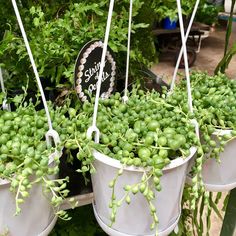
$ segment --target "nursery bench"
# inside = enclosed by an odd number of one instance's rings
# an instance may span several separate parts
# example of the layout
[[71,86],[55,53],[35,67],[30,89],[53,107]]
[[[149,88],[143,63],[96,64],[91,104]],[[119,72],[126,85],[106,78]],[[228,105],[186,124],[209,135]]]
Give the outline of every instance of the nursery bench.
[[[182,44],[181,39],[180,28],[172,29],[165,29],[157,27],[157,28],[153,29],[152,34],[157,37],[157,39],[156,48],[162,52],[173,52],[176,54],[174,62],[175,63],[178,57],[179,51],[181,47]],[[189,34],[189,38],[187,48],[189,59],[189,66],[193,65],[196,59],[196,53],[200,52],[201,40],[204,38],[208,37],[210,29],[210,26],[202,23],[196,22],[194,22],[192,26]],[[183,63],[182,62],[179,66],[183,68]]]

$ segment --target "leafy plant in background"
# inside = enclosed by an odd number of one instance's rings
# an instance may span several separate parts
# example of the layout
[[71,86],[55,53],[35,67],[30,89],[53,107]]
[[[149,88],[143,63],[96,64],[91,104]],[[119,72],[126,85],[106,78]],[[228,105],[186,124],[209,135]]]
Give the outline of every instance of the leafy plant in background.
[[177,18],[178,13],[177,8],[176,1],[174,0],[169,0],[167,1],[159,1],[156,3],[154,3],[154,6],[157,17],[157,21],[159,21],[159,22],[164,19],[164,18],[169,17],[171,21],[175,21]]
[[[173,21],[177,19],[178,17],[178,15],[177,4],[175,0],[160,0],[162,1],[157,1],[153,3],[153,8],[155,9],[156,15],[156,20],[159,22],[165,18],[168,17]],[[182,12],[185,17],[187,17],[191,14],[195,4],[195,1],[193,0],[184,0],[182,1],[181,2]]]
[[226,31],[225,40],[225,44],[224,55],[223,57],[216,67],[216,68],[214,72],[216,75],[218,72],[225,73],[226,68],[227,69],[230,62],[232,58],[236,53],[236,43],[233,43],[233,45],[229,50],[229,42],[232,31],[233,15],[234,14],[233,12],[236,1],[234,0],[232,0],[231,8],[230,13],[230,17],[229,17]]
[[[181,3],[182,10],[182,14],[188,18],[190,15],[191,17],[191,14],[195,5],[196,1],[197,0],[182,0]],[[201,2],[203,1],[201,1],[200,4],[202,4]]]
[[205,0],[202,1],[201,1],[200,5],[196,14],[196,21],[210,25],[217,22],[218,18],[218,14],[222,7],[214,5],[209,3]]
[[[141,22],[143,23],[148,27],[144,28],[137,28],[131,36],[131,50],[130,54],[131,60],[130,71],[132,78],[136,79],[138,76],[140,79],[140,73],[139,69],[143,67],[143,66],[147,67],[151,67],[152,64],[157,61],[157,56],[153,36],[151,33],[155,19],[156,15],[153,8],[151,6],[155,0],[146,0],[138,12],[137,15],[133,17],[133,24],[138,24]],[[118,63],[118,67],[123,71],[125,70],[126,50],[116,54],[117,62],[122,61],[122,63]],[[129,0],[126,0],[127,6],[127,10],[129,5]],[[135,66],[132,61],[136,63]]]
[[0,23],[0,39],[2,39],[6,28],[10,26],[8,24],[12,25],[15,20],[14,16],[12,16],[8,13],[11,12],[11,8],[10,1],[7,1],[7,2],[3,4],[5,5],[1,4],[4,2],[0,3],[1,8]]
[[[222,197],[222,193],[213,194],[212,192],[207,192],[207,194],[200,196],[197,200],[197,206],[195,210],[191,210],[189,203],[190,199],[193,197],[190,193],[190,187],[184,189],[182,203],[183,201],[182,208],[182,212],[178,226],[180,227],[178,233],[171,233],[170,236],[189,236],[196,235],[200,236],[204,235],[211,236],[209,233],[212,225],[211,223],[212,219],[212,213],[214,212],[219,219],[222,220],[222,216],[221,212],[225,210],[223,206],[221,210],[219,207],[219,202]],[[227,202],[228,197],[227,195],[224,202]]]
[[[93,39],[103,39],[107,16],[107,9],[108,11],[107,1],[103,1],[98,4],[94,1],[86,1],[75,3],[72,0],[70,3],[56,4],[53,8],[52,13],[48,10],[44,12],[44,9],[47,4],[40,1],[37,5],[31,6],[30,11],[22,7],[21,12],[32,50],[42,79],[46,85],[60,89],[71,89],[73,84],[73,74],[75,61],[79,51],[85,43]],[[6,68],[9,73],[9,88],[15,79],[14,87],[21,84],[28,77],[32,76],[29,66],[28,58],[22,38],[15,22],[6,32],[0,46],[1,66]],[[129,1],[117,1],[113,17],[110,36],[109,45],[117,56],[117,64],[122,68],[125,61],[127,38],[128,16]],[[131,68],[134,70],[139,63],[147,65],[151,64],[155,55],[154,53],[155,49],[152,43],[143,43],[145,38],[140,38],[139,42],[135,42],[131,52]],[[134,9],[133,13],[134,19],[133,28],[133,35],[138,31],[140,36],[143,28],[146,33],[149,25],[138,20],[146,19],[140,17],[135,18],[142,10],[143,2],[134,1]],[[17,75],[20,75],[21,80],[15,80]],[[142,51],[146,51],[144,58]],[[31,89],[35,87],[30,84]],[[149,35],[148,39],[153,40]]]
[[[58,10],[65,8],[71,1],[58,0],[57,2],[51,0],[45,1],[41,0],[37,0],[37,3],[33,0],[22,0],[18,2],[18,7],[19,7],[21,11],[26,11],[37,4],[42,7],[43,11],[46,15],[48,20],[56,16],[60,11]],[[13,12],[12,2],[10,1],[3,1],[1,2],[0,3],[1,10],[0,21],[0,40],[2,40],[5,30],[10,28],[16,30],[17,30],[17,23],[16,18]]]

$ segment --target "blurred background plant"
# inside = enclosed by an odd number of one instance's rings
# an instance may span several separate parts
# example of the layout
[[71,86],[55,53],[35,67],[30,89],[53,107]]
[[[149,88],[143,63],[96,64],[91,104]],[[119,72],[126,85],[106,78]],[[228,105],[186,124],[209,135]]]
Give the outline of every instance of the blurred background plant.
[[[62,0],[56,1],[30,1],[22,0],[19,4],[21,14],[30,43],[31,48],[43,83],[49,89],[55,88],[59,91],[65,90],[69,93],[73,91],[73,76],[75,61],[78,54],[83,45],[91,40],[104,38],[104,32],[107,18],[108,6],[108,2],[103,0],[98,3],[94,0],[76,1],[68,1]],[[2,39],[0,43],[0,66],[7,70],[9,76],[7,76],[7,90],[21,88],[22,84],[25,84],[27,79],[33,77],[32,71],[26,51],[15,17],[12,6],[10,2],[1,2],[0,7],[5,10],[5,14],[0,16],[1,34]],[[131,74],[136,75],[135,71],[144,65],[149,67],[156,59],[156,53],[150,29],[152,26],[154,11],[149,7],[152,0],[147,0],[144,5],[144,1],[134,1],[133,12],[132,40],[131,45]],[[129,4],[128,0],[122,1],[118,0],[115,4],[113,15],[109,44],[115,55],[117,67],[121,73],[120,78],[124,72],[126,53]],[[35,86],[30,79],[29,88],[35,91]]]
[[[207,24],[212,25],[212,24],[217,22],[218,13],[223,9],[223,5],[221,4],[216,4],[211,1],[207,0],[201,0],[199,4],[198,10],[196,16],[196,21]],[[155,2],[153,7],[156,13],[156,18],[157,22],[161,22],[164,18],[169,17],[172,21],[177,19],[177,13],[178,15],[176,0],[162,0]],[[195,0],[181,0],[182,12],[185,20],[189,20],[187,19],[191,17],[191,15],[196,2]]]
[[[157,22],[160,22],[167,17],[169,17],[172,21],[177,19],[178,17],[178,13],[176,0],[161,0],[153,3],[153,9],[154,9],[156,14],[156,18]],[[191,15],[193,9],[196,1],[192,0],[182,0],[181,3],[182,8],[182,12],[185,17],[185,18]]]
[[222,12],[223,6],[221,5],[217,5],[206,0],[202,0],[197,12],[196,17],[196,21],[210,25],[217,23],[218,19],[218,14],[221,10]]

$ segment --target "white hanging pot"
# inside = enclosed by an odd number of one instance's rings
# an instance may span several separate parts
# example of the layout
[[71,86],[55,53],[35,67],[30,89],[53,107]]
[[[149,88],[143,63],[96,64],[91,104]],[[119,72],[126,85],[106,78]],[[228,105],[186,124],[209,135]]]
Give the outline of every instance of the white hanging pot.
[[[0,235],[7,233],[6,235],[15,236],[47,236],[54,226],[56,222],[57,218],[54,213],[54,211],[47,196],[43,193],[42,184],[35,184],[30,191],[29,197],[25,199],[25,202],[21,206],[21,212],[18,216],[14,216],[16,208],[15,207],[15,195],[9,190],[10,186],[10,182],[6,180],[0,179]],[[50,156],[49,165],[53,165],[53,158],[55,153]],[[56,176],[51,176],[52,178],[56,178]]]
[[[153,221],[150,215],[150,210],[147,201],[141,193],[137,193],[136,195],[130,194],[131,202],[129,205],[124,203],[118,208],[115,222],[110,228],[110,218],[111,210],[109,206],[112,194],[112,190],[109,186],[109,182],[116,176],[117,172],[122,166],[120,162],[96,151],[94,151],[95,160],[93,164],[96,170],[96,174],[92,174],[92,182],[94,193],[94,202],[93,204],[95,216],[100,226],[108,235],[117,236],[136,236],[134,235],[150,236],[155,235],[155,230],[151,230],[150,227]],[[162,188],[160,192],[155,191],[155,195],[156,197],[153,203],[157,210],[157,215],[159,219],[158,230],[159,231],[158,235],[168,235],[177,225],[181,212],[181,199],[188,165],[189,161],[197,151],[194,147],[190,149],[191,153],[190,156],[184,159],[180,158],[171,161],[169,165],[164,168],[163,175],[160,180]],[[115,186],[115,194],[119,200],[126,192],[122,189],[126,184],[131,185],[140,182],[145,169],[131,166],[132,167],[125,167],[122,175],[118,179]]]
[[[236,187],[236,179],[235,160],[236,154],[235,156],[236,146],[236,141],[235,139],[226,144],[226,145],[223,152],[220,153],[220,163],[218,162],[214,159],[207,159],[203,165],[202,173],[203,179],[205,186],[208,191],[214,191],[218,192],[227,191],[231,190]],[[213,137],[214,135],[217,142],[217,135],[221,136],[232,133],[231,132],[231,130],[218,130],[213,133]]]
[[[202,169],[202,177],[206,191],[220,192],[229,191],[236,187],[236,182],[235,159],[236,141],[235,139],[227,143],[225,147],[223,152],[220,153],[220,162],[213,158],[209,158],[205,157],[206,159],[203,164]],[[222,136],[230,134],[232,130],[216,130],[212,135],[216,142],[219,142],[217,136]],[[191,185],[192,182],[192,178],[190,173],[187,175],[186,182]],[[190,172],[192,165],[194,165],[195,160],[192,159],[189,166],[188,172]]]
[[[224,8],[226,13],[230,13],[231,10],[232,0],[225,0],[224,3]],[[234,13],[236,13],[236,3],[233,10]]]

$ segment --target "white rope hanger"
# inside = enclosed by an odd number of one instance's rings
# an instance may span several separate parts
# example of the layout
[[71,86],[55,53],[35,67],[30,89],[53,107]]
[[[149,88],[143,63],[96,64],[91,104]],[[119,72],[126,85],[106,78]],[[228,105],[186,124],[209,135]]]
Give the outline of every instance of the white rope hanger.
[[[110,2],[107,22],[105,36],[104,44],[101,61],[98,80],[97,85],[97,89],[96,93],[94,109],[92,127],[91,125],[87,131],[87,136],[91,138],[93,133],[95,133],[95,142],[99,143],[99,139],[100,133],[96,125],[96,122],[98,110],[98,106],[101,86],[102,76],[103,70],[104,68],[105,58],[107,47],[109,36],[111,21],[112,17],[112,13],[114,5],[114,0],[111,0]],[[186,42],[184,30],[182,14],[181,1],[177,0],[177,4],[181,35],[182,45],[182,49],[184,57],[185,71],[187,83],[188,103],[188,105],[190,112],[193,112],[192,101],[191,89],[190,78],[188,62],[187,51],[186,46]],[[125,94],[123,98],[124,103],[128,99],[127,94],[128,75],[129,59],[129,52],[127,52],[126,72],[125,89]],[[127,50],[130,51],[130,36],[131,30],[132,8],[132,0],[130,0],[130,7],[129,22],[128,37],[128,41]],[[200,0],[197,0],[195,7],[196,10],[198,5],[199,1]],[[196,121],[195,123],[195,127],[197,127]],[[195,15],[196,11],[195,9],[194,13]],[[192,19],[193,20],[194,16]]]
[[[197,0],[195,4],[194,9],[191,16],[189,24],[187,28],[187,30],[185,36],[185,38],[184,41],[186,45],[187,41],[192,25],[198,8],[200,1],[201,0]],[[179,54],[176,64],[174,72],[172,79],[170,90],[172,92],[174,88],[176,79],[179,66],[183,53],[183,46],[182,46],[180,51]]]
[[1,89],[2,91],[5,95],[5,97],[2,104],[2,108],[3,110],[7,110],[10,111],[11,109],[10,105],[7,103],[6,94],[6,90],[4,84],[3,76],[2,74],[2,70],[0,66],[0,79]]
[[39,90],[40,91],[43,103],[47,118],[49,129],[45,136],[46,136],[46,139],[48,146],[51,142],[51,137],[53,140],[55,145],[61,141],[58,134],[53,128],[51,119],[45,96],[42,86],[37,69],[30,47],[25,30],[22,22],[18,8],[15,0],[12,0],[13,7],[16,15],[17,19],[22,35],[30,60],[35,76]]
[[103,70],[105,65],[105,58],[107,50],[108,41],[109,37],[111,22],[112,18],[112,14],[114,5],[114,0],[111,0],[109,5],[109,9],[106,28],[105,35],[105,37],[103,47],[99,73],[97,85],[96,95],[95,100],[93,117],[92,126],[89,127],[87,131],[87,135],[90,139],[91,138],[93,133],[95,133],[95,142],[98,143],[100,134],[99,130],[96,125],[97,115],[98,111],[98,107],[100,94],[102,79]]
[[133,0],[130,0],[129,18],[128,34],[127,51],[126,68],[126,69],[125,86],[123,100],[124,102],[128,101],[128,95],[127,97],[128,89],[128,83],[129,67],[130,51],[131,32],[132,28],[132,14]]

